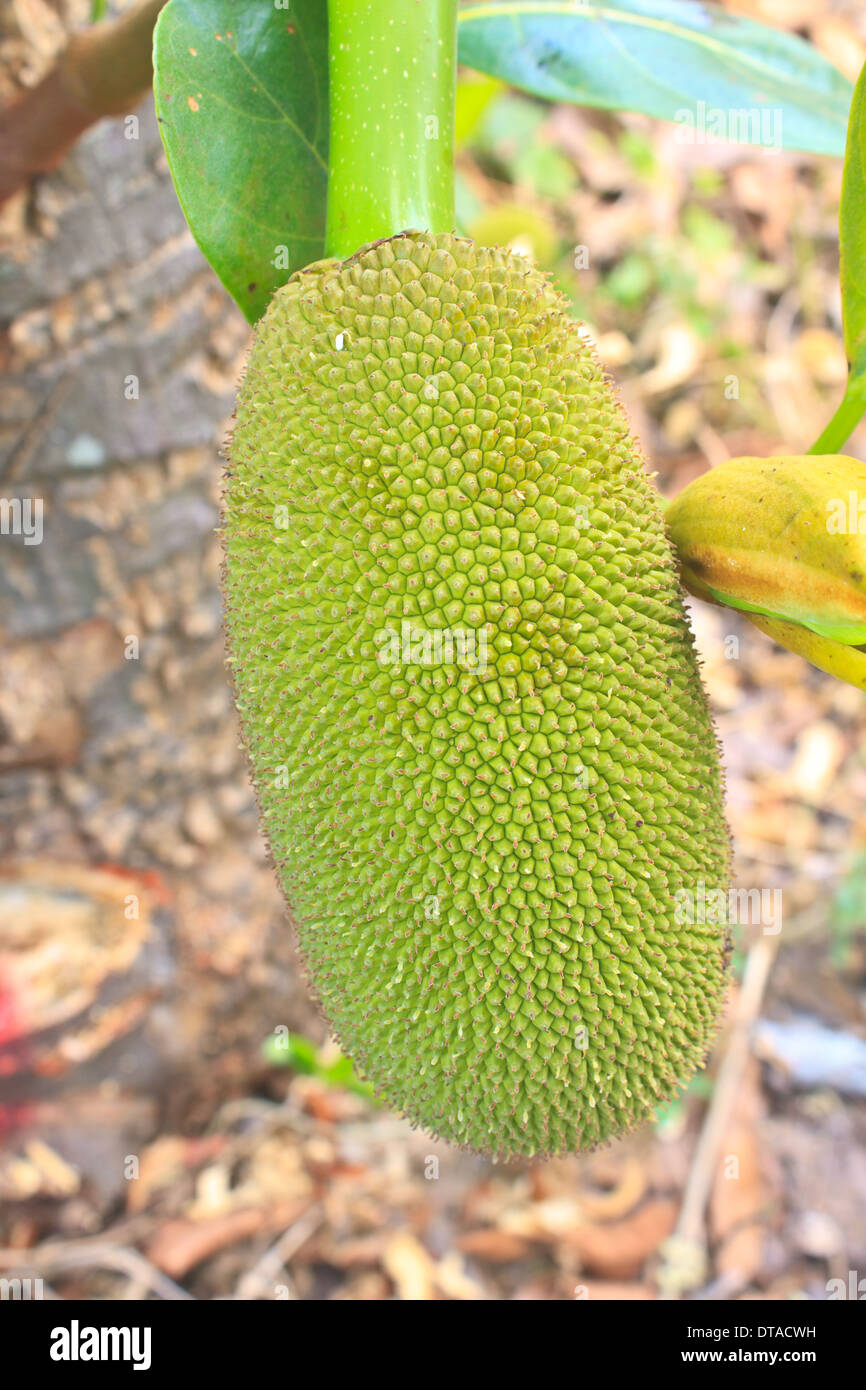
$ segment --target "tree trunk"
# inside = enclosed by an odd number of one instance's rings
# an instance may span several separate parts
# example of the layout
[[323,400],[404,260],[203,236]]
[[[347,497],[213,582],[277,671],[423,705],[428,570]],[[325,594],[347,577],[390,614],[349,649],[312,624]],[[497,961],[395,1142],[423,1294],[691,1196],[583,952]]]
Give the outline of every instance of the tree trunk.
[[[193,1125],[202,1112],[202,1075],[207,1068],[212,1094],[246,1086],[262,1041],[279,1023],[322,1034],[294,967],[287,913],[266,858],[226,677],[220,615],[218,513],[222,443],[230,423],[235,383],[247,346],[248,328],[191,241],[167,172],[150,99],[138,111],[95,126],[58,171],[8,203],[0,229],[5,379],[0,387],[0,823],[0,911],[15,912],[29,860],[51,861],[51,893],[63,895],[63,864],[81,893],[81,864],[134,876],[152,890],[135,987],[151,990],[150,1004],[88,1061],[86,1084],[118,1075],[133,1093],[160,1096],[171,1076],[178,1118]],[[19,1047],[14,1104],[20,1102],[21,1040],[39,1027],[40,1006],[21,958],[0,963],[0,1100],[3,1086],[3,1046]],[[75,1067],[35,1078],[32,1100],[49,1101],[77,1084]],[[62,911],[51,910],[59,971],[72,938]],[[101,986],[83,1009],[106,1007]],[[30,1059],[46,1055],[38,1037],[29,1044]]]

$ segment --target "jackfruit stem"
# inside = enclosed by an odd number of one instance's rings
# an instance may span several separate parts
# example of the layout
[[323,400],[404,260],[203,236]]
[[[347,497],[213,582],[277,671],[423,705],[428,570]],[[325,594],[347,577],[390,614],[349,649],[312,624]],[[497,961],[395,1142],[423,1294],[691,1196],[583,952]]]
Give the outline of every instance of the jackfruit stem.
[[456,82],[457,0],[328,0],[329,40],[330,137],[326,255],[346,259],[364,245],[411,228],[438,233],[454,230],[454,129]]
[[813,455],[837,454],[841,452],[866,411],[866,385],[862,376],[852,376],[849,380],[844,397],[830,421],[808,452]]

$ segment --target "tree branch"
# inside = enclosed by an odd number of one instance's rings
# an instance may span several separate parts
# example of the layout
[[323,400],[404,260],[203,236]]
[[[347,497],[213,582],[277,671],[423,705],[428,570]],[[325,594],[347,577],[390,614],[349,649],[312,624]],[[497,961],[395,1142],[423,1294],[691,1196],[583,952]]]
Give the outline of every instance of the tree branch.
[[0,203],[41,174],[55,168],[83,132],[102,117],[128,113],[152,84],[152,30],[164,0],[142,0],[114,22],[101,24],[73,37],[53,68],[35,87],[26,91],[3,113],[0,125]]

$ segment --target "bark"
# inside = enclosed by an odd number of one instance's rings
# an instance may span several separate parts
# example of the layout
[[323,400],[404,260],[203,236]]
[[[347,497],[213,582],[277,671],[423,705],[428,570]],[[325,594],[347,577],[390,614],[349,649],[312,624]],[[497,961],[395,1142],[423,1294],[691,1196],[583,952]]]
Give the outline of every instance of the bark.
[[[150,100],[128,119],[108,120],[88,134],[64,164],[9,207],[0,232],[1,283],[0,503],[42,502],[42,536],[38,543],[0,525],[0,1127],[51,1122],[58,1146],[98,1182],[121,1167],[104,1161],[107,1140],[132,1153],[123,1126],[142,1124],[141,1101],[171,1107],[170,1124],[201,1124],[203,1089],[213,1102],[255,1072],[261,1043],[278,1024],[322,1036],[294,965],[288,916],[264,852],[225,670],[219,587],[221,454],[250,330],[192,242],[168,175]],[[68,951],[93,922],[94,947],[82,956],[97,973],[75,1023],[51,1023],[28,990],[21,884],[33,911],[34,959],[57,960],[58,980],[42,982],[40,998],[64,997],[62,972],[80,978]],[[102,888],[81,876],[88,867],[142,889],[142,955],[132,962],[104,956]],[[121,1111],[99,1110],[99,1080],[118,1079]],[[3,923],[19,929],[3,967]],[[64,1070],[57,1060],[64,1046],[77,1061]],[[90,1128],[75,1115],[98,1114]]]

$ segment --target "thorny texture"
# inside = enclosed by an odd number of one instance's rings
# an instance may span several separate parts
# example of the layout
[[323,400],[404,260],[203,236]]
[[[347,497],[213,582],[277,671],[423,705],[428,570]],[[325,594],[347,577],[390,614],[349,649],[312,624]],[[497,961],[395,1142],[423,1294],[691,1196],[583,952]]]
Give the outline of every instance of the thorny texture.
[[[328,261],[299,274],[274,299],[258,333],[240,396],[225,509],[228,627],[241,714],[268,833],[318,994],[338,1038],[384,1098],[439,1136],[506,1157],[590,1147],[629,1126],[676,1092],[705,1057],[724,991],[724,943],[719,925],[682,920],[680,895],[726,884],[728,851],[716,745],[684,615],[673,557],[637,448],[599,363],[547,279],[516,256],[459,238],[412,233],[374,244],[343,265]],[[431,664],[420,649],[383,658],[383,638],[408,624],[415,635],[470,633],[486,642],[487,660],[461,663],[455,652]]]

